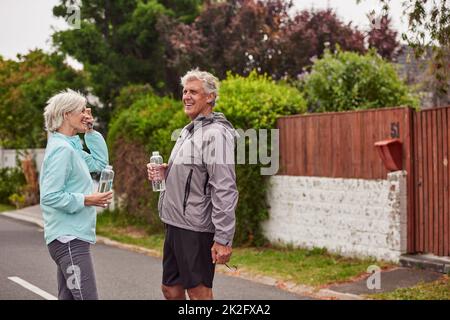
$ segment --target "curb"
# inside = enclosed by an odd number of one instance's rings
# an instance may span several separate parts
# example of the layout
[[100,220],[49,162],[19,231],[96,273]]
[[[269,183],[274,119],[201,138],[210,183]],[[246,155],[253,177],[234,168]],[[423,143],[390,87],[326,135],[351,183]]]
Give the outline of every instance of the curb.
[[421,256],[405,255],[400,257],[400,264],[404,267],[426,269],[441,273],[446,274],[450,273],[450,261],[446,259],[440,259],[439,257],[433,258],[425,258]]
[[26,216],[9,211],[3,211],[5,212],[1,212],[0,215],[6,216],[14,219],[29,222],[35,224],[40,227],[44,229],[44,225],[41,219],[35,218],[30,216]]
[[293,282],[276,279],[268,276],[255,274],[245,271],[229,271],[225,266],[219,265],[216,269],[217,272],[231,276],[247,280],[258,283],[276,287],[276,288],[299,295],[306,296],[314,299],[329,300],[368,300],[362,296],[334,291],[326,288],[322,289],[318,289],[311,286],[298,284]]
[[[300,285],[292,282],[288,282],[269,277],[269,276],[258,275],[244,271],[231,271],[223,265],[218,265],[216,268],[216,272],[230,276],[266,285],[275,287],[282,290],[302,296],[306,296],[317,299],[330,300],[366,300],[366,298],[355,294],[343,293],[327,289],[317,289],[313,287],[305,285]],[[139,253],[158,258],[162,258],[162,254],[157,250],[145,248],[140,246],[130,244],[126,244],[101,236],[97,236],[97,242],[100,243],[122,249],[128,250]]]

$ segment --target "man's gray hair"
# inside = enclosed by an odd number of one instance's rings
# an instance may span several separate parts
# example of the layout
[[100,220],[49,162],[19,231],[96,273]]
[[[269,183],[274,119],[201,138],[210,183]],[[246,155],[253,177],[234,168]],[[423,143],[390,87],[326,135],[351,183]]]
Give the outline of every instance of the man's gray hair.
[[66,89],[55,95],[48,100],[44,111],[45,127],[48,132],[55,132],[59,128],[60,128],[64,120],[64,115],[71,112],[76,111],[80,111],[86,107],[87,101],[84,95],[80,93],[70,89]]
[[198,80],[202,81],[204,90],[208,94],[213,93],[215,98],[212,103],[214,107],[215,103],[219,98],[218,92],[219,88],[219,79],[210,73],[205,71],[200,71],[197,67],[187,72],[181,79],[181,85],[185,88],[186,83],[193,80]]

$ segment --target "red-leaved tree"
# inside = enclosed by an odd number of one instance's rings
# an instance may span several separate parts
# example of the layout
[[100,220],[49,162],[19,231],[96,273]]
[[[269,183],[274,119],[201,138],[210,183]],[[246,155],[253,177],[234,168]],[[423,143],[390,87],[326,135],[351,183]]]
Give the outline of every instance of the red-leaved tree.
[[312,57],[320,57],[326,47],[334,48],[338,45],[345,50],[364,52],[364,34],[350,24],[346,24],[340,20],[332,9],[317,11],[302,11],[293,15],[288,13],[292,8],[291,1],[275,0],[232,0],[234,1],[219,2],[207,5],[196,20],[191,24],[180,23],[170,18],[161,19],[158,28],[165,45],[165,55],[174,75],[178,76],[194,65],[211,71],[221,78],[225,77],[227,70],[244,76],[254,69],[267,73],[276,79],[287,77],[294,78],[303,72],[303,68],[310,65]]

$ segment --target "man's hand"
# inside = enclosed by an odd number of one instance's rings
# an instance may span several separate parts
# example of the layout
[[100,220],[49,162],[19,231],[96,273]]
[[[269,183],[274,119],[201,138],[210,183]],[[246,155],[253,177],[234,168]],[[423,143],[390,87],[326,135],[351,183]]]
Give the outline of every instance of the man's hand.
[[165,179],[165,172],[168,166],[169,165],[165,164],[157,165],[149,163],[147,165],[148,179],[151,181],[160,181]]
[[212,258],[212,262],[214,263],[223,264],[227,263],[230,259],[232,252],[232,247],[222,245],[216,242],[215,241],[211,249]]

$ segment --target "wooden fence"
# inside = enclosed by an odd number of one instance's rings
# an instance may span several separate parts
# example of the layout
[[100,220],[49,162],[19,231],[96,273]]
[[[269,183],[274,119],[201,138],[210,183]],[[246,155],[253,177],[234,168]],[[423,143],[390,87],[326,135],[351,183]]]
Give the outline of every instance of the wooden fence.
[[[377,179],[385,179],[388,172],[385,168],[377,151],[374,147],[375,142],[391,138],[399,138],[403,145],[403,154],[410,154],[410,122],[411,110],[407,108],[391,108],[362,111],[317,114],[311,115],[299,115],[279,118],[277,124],[280,131],[280,169],[279,174],[285,175],[308,176],[352,178]],[[408,157],[404,158],[404,169],[408,164]]]
[[450,106],[417,112],[409,108],[395,108],[348,112],[291,116],[278,119],[277,125],[280,130],[280,174],[285,175],[373,179],[386,179],[387,171],[374,145],[378,141],[397,137],[402,143],[403,169],[407,171],[408,205],[408,252],[431,253],[442,256],[450,256],[450,194],[449,190],[450,178],[449,160],[450,136]]

